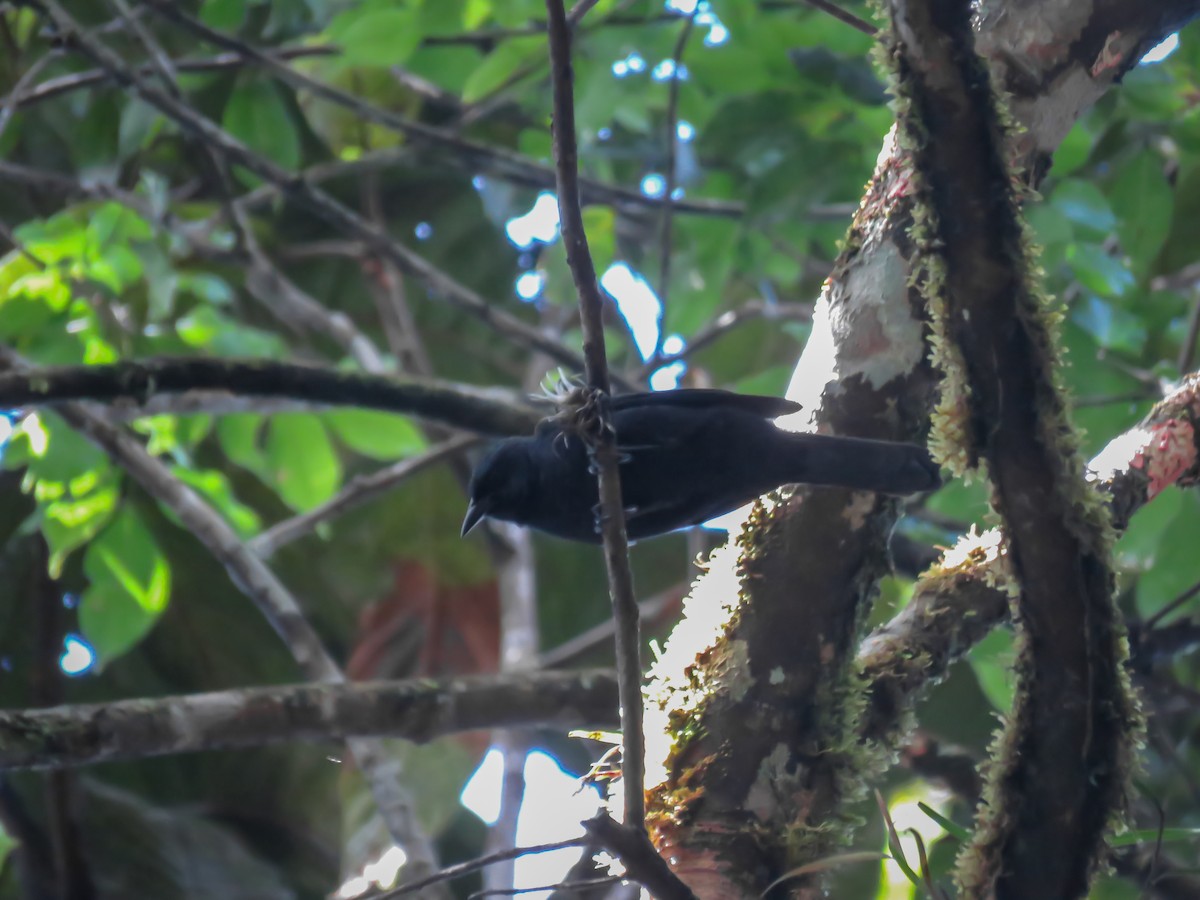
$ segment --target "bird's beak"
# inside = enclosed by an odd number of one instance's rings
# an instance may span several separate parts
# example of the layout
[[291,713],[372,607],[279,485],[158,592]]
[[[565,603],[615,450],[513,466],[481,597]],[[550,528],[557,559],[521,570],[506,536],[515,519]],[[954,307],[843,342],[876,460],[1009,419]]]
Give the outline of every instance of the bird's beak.
[[461,532],[461,536],[466,536],[486,515],[486,511],[478,505],[473,499],[469,504],[462,525]]

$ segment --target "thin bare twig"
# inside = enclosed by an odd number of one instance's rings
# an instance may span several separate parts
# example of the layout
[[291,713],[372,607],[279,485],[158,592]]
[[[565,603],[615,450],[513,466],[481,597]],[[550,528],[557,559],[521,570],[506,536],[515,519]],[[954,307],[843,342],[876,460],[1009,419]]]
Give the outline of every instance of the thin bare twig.
[[660,231],[660,256],[658,297],[660,304],[658,330],[652,358],[660,357],[665,336],[665,326],[669,298],[673,236],[674,206],[674,194],[677,180],[678,122],[678,104],[681,82],[680,68],[683,54],[688,40],[693,30],[696,16],[700,8],[698,2],[683,25],[673,50],[666,114],[666,153],[663,202]]
[[1200,291],[1193,301],[1189,316],[1186,334],[1180,348],[1178,359],[1178,368],[1181,373],[1190,372],[1196,354],[1197,342],[1200,337]]
[[638,373],[639,380],[647,377],[660,367],[685,359],[715,342],[728,333],[746,322],[761,318],[771,321],[812,321],[812,305],[774,303],[763,300],[752,300],[735,309],[723,312],[706,327],[697,333],[683,349],[676,353],[655,356],[645,361]]
[[603,328],[603,303],[584,228],[579,196],[571,53],[571,32],[562,0],[546,0],[553,95],[553,135],[561,229],[566,256],[579,298],[587,388],[600,398],[601,421],[592,438],[591,451],[597,466],[605,558],[615,620],[618,624],[616,638],[624,753],[623,775],[625,822],[631,827],[644,831],[644,739],[642,728],[641,660],[638,610],[632,583],[615,439],[605,406],[610,387]]
[[[613,620],[608,619],[583,631],[541,654],[537,662],[538,668],[551,669],[570,665],[602,644],[613,640],[616,626]],[[678,608],[686,591],[686,584],[681,584],[639,603],[639,614],[644,619],[653,619],[661,616],[668,607]]]
[[493,864],[527,855],[547,852],[567,848],[583,846],[588,839],[581,837],[551,843],[506,849],[445,868],[429,877],[404,885],[399,888],[367,896],[364,900],[392,900],[415,892],[431,885],[467,875]]
[[0,108],[0,138],[4,134],[16,109],[22,104],[23,98],[28,95],[26,89],[42,70],[47,65],[59,56],[58,51],[52,50],[35,61],[19,78]]
[[1148,618],[1143,624],[1143,628],[1147,633],[1151,630],[1164,618],[1200,594],[1200,580],[1182,592],[1172,600]]
[[806,5],[825,13],[867,35],[873,37],[877,37],[877,29],[870,23],[853,14],[828,0],[802,0]]
[[479,442],[479,437],[465,435],[452,438],[419,455],[400,461],[370,474],[354,477],[335,497],[311,510],[280,522],[258,535],[249,542],[249,549],[263,559],[269,559],[283,546],[313,532],[319,525],[332,519],[379,496],[414,475]]
[[[17,107],[21,109],[71,92],[105,84],[111,80],[111,75],[103,69],[92,69],[48,79],[17,98]],[[255,62],[240,54],[232,53],[222,53],[212,57],[196,58],[184,58],[171,60],[172,67],[178,72],[211,72],[244,67]],[[265,55],[282,60],[286,60],[335,55],[338,49],[327,45],[286,47],[271,51]],[[153,74],[154,70],[148,63],[136,70],[143,77]]]

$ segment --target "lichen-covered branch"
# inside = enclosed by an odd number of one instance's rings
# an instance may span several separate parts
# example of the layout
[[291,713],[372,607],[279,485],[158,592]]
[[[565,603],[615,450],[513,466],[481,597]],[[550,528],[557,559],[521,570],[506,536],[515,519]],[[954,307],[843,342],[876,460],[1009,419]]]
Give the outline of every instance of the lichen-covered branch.
[[0,711],[0,769],[59,768],[180,753],[226,749],[296,741],[339,741],[354,737],[398,737],[423,743],[453,733],[510,726],[616,724],[616,679],[610,670],[542,672],[407,681],[292,685],[41,709]]
[[1004,531],[1003,556],[1012,573],[1018,641],[1017,688],[1013,714],[999,742],[974,840],[960,858],[959,879],[965,897],[1083,896],[1102,850],[1105,827],[1122,806],[1133,759],[1138,716],[1122,666],[1126,653],[1121,621],[1113,599],[1108,518],[1099,499],[1083,482],[1083,467],[1058,385],[1055,316],[1036,284],[1008,164],[1006,133],[984,63],[975,55],[969,4],[928,0],[892,0],[900,138],[909,146],[922,193],[914,235],[922,250],[921,284],[933,311],[935,358],[944,371],[943,399],[935,423],[940,452],[948,466],[961,474],[985,462]]

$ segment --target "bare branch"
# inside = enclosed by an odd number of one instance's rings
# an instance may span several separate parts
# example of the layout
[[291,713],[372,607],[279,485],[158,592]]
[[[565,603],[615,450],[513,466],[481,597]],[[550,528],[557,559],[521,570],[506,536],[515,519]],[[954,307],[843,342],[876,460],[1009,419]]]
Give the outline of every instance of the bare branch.
[[[102,69],[93,69],[49,79],[17,97],[17,108],[21,109],[74,91],[105,84],[111,80],[110,74]],[[244,67],[255,62],[242,54],[232,53],[223,53],[212,57],[172,59],[171,66],[178,72],[191,73],[220,71]],[[335,47],[323,45],[285,47],[270,51],[262,51],[264,55],[286,61],[296,59],[336,55],[338,51]],[[154,69],[148,63],[136,70],[142,78],[153,74]]]
[[871,37],[877,37],[877,30],[872,24],[853,14],[828,0],[802,0],[803,3],[828,15]]
[[311,533],[322,523],[332,519],[379,496],[413,475],[470,447],[478,442],[478,438],[467,436],[452,438],[420,455],[403,460],[371,474],[356,476],[335,497],[311,510],[278,523],[255,537],[249,544],[249,549],[263,559],[269,559],[281,547]]
[[585,845],[586,838],[574,838],[556,842],[532,846],[509,848],[445,868],[431,876],[402,886],[398,888],[369,896],[366,900],[390,900],[411,894],[426,887],[467,875],[493,864],[528,855]]
[[446,735],[503,726],[613,724],[617,690],[614,673],[605,669],[574,672],[529,672],[500,675],[355,683],[290,685],[27,710],[0,710],[0,769],[53,769],[190,752],[218,750],[297,741],[340,741],[356,737],[397,737],[424,743]]
[[688,358],[721,338],[744,323],[761,318],[770,321],[788,321],[811,322],[813,311],[811,305],[773,303],[762,300],[752,300],[735,309],[722,312],[708,325],[696,333],[685,347],[677,353],[654,356],[647,360],[639,371],[639,377],[644,378],[660,367]]
[[0,373],[0,408],[14,408],[79,401],[125,401],[142,405],[154,396],[216,390],[232,396],[301,400],[305,403],[357,407],[412,414],[482,434],[509,435],[529,433],[541,416],[531,407],[519,402],[507,391],[404,376],[371,375],[297,363],[200,357],[188,358],[165,357],[100,365],[54,367]]
[[697,3],[683,25],[673,51],[666,114],[666,151],[663,203],[660,230],[660,256],[658,297],[660,304],[659,324],[655,347],[651,354],[652,358],[660,356],[663,342],[665,338],[664,327],[666,321],[670,289],[671,261],[673,238],[674,195],[677,181],[678,121],[678,103],[681,81],[680,67],[686,44],[693,30],[696,16],[701,7]]
[[571,33],[562,0],[546,0],[553,92],[553,137],[557,174],[558,200],[563,243],[579,299],[587,385],[599,400],[600,420],[591,437],[590,451],[597,465],[605,558],[615,622],[623,737],[623,776],[625,824],[642,830],[645,816],[644,785],[644,737],[642,733],[642,707],[639,617],[630,568],[615,437],[605,406],[610,387],[603,328],[603,302],[587,241],[579,198],[571,55]]

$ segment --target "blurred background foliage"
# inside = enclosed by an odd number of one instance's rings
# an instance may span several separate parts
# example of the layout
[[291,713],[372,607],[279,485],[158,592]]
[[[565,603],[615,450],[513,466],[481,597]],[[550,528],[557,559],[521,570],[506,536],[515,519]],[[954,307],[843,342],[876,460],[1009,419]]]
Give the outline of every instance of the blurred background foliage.
[[[591,246],[613,294],[608,349],[615,368],[645,386],[653,350],[686,347],[731,312],[743,317],[656,381],[780,393],[808,334],[806,321],[893,118],[864,33],[799,2],[720,0],[708,4],[599,0],[578,29],[575,66],[581,169],[595,181],[625,189],[587,207]],[[0,318],[0,338],[37,364],[99,363],[166,353],[264,357],[356,365],[329,330],[306,328],[256,298],[224,207],[239,194],[261,250],[298,286],[382,347],[388,368],[530,391],[552,366],[381,263],[371,251],[240,169],[223,183],[195,138],[56,42],[33,10],[0,3]],[[181,4],[208,26],[287,59],[297,70],[411,121],[436,126],[455,139],[435,146],[289,85],[134,3],[131,11],[173,63],[179,92],[192,107],[267,158],[320,184],[499,308],[578,346],[571,279],[540,195],[553,181],[509,174],[504,159],[549,164],[549,86],[541,0],[208,0]],[[192,536],[53,412],[14,411],[7,420],[0,515],[0,701],[6,707],[99,701],[294,681],[298,671],[274,634]],[[1046,280],[1066,311],[1067,377],[1091,454],[1139,419],[1173,379],[1195,368],[1200,301],[1200,30],[1190,27],[1160,61],[1140,66],[1074,126],[1027,213],[1042,245]],[[323,897],[379,853],[379,835],[359,780],[328,760],[335,747],[299,746],[105,765],[71,776],[89,877],[104,897]],[[462,473],[441,465],[280,551],[272,560],[336,656],[359,678],[494,671],[500,619],[493,567],[483,539],[460,540]],[[164,412],[131,424],[177,476],[203,495],[243,537],[334,497],[355,475],[421,452],[436,439],[419,420],[354,410],[268,414],[253,410],[225,416]],[[977,760],[1010,699],[1007,632],[997,631],[923,703],[918,746],[883,784],[897,821],[926,833],[935,874],[945,872],[956,844],[926,817],[901,818],[921,798],[968,823],[968,804],[918,774],[919,747],[942,744]],[[1200,499],[1172,488],[1139,514],[1118,546],[1123,607],[1134,624],[1198,629]],[[1152,716],[1141,794],[1175,826],[1200,826],[1199,669],[1184,650],[1145,662],[1139,675]],[[486,829],[458,798],[487,745],[478,738],[404,753],[424,821],[448,862],[478,853]],[[541,647],[551,649],[609,618],[605,579],[595,550],[536,538]],[[666,634],[703,541],[677,534],[633,549],[638,594],[666,598],[650,637]],[[986,518],[982,490],[952,483],[904,519],[902,534],[939,547]],[[132,65],[148,66],[148,46],[112,0],[72,0],[67,8]],[[6,776],[1,803],[51,830],[56,777]],[[920,890],[875,864],[853,867],[837,896],[920,896]],[[914,573],[897,571],[874,614],[882,622],[907,600]],[[529,736],[577,773],[590,759],[557,734]],[[863,808],[862,848],[884,847],[878,812]],[[665,284],[662,193],[675,195]],[[1111,878],[1095,896],[1139,897],[1138,885]],[[0,898],[24,896],[11,863],[0,877]],[[571,663],[608,664],[612,652],[601,642]],[[411,322],[388,326],[388,304],[400,302]],[[660,329],[646,294],[665,300]]]

